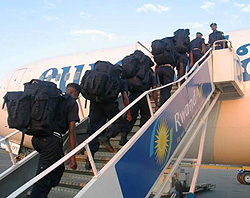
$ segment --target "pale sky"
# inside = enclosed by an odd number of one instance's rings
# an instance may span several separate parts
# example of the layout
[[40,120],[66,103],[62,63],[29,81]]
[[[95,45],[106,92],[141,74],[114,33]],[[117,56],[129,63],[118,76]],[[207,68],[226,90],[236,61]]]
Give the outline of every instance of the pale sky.
[[93,50],[133,44],[137,41],[148,42],[168,36],[172,36],[174,31],[180,28],[189,28],[192,36],[199,30],[204,34],[211,32],[209,25],[213,22],[218,23],[218,30],[226,31],[250,28],[250,1],[234,0],[181,1],[179,0],[150,0],[146,1],[138,0],[108,0],[104,1],[96,0],[89,1],[81,0],[0,0],[0,80],[5,76],[16,68],[28,63],[50,57]]

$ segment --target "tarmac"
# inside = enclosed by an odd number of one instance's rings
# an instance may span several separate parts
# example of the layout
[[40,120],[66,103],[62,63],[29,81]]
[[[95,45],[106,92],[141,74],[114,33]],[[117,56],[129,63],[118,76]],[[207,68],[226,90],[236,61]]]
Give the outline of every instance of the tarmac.
[[[198,177],[197,184],[208,183],[215,184],[217,188],[208,191],[204,191],[196,193],[195,195],[199,198],[249,198],[250,196],[250,185],[246,185],[240,184],[237,180],[237,173],[238,173],[237,169],[214,169],[214,167],[210,168],[204,168],[200,169],[199,175]],[[186,168],[192,172],[193,172],[193,168]],[[189,176],[192,176],[191,172]]]

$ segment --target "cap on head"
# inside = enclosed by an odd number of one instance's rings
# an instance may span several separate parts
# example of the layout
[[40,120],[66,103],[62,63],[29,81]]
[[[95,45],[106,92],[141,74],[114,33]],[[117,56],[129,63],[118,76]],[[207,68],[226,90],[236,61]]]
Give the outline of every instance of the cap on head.
[[211,28],[213,25],[217,27],[217,24],[215,23],[211,23],[210,26]]
[[81,92],[81,88],[78,84],[74,83],[69,83],[66,88],[66,89],[70,87],[74,88],[79,94]]
[[204,35],[200,32],[198,32],[195,34],[200,34],[202,36]]

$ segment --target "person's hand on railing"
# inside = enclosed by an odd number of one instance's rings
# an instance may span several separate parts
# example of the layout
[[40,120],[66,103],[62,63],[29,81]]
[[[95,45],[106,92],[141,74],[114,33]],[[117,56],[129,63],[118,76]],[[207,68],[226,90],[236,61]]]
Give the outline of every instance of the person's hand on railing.
[[76,159],[74,154],[70,159],[70,168],[74,170],[78,169],[77,168],[77,164]]

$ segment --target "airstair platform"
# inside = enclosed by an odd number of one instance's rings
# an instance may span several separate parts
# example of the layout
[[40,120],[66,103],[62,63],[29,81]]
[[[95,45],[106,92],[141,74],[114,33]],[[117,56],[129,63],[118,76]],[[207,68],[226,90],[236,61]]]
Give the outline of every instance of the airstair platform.
[[[243,77],[241,63],[234,50],[232,47],[230,42],[228,42],[228,48],[217,50],[213,50],[212,54],[213,58],[213,64],[212,62],[213,68],[213,81],[216,87],[222,92],[221,94],[221,98],[226,99],[231,99],[239,97],[241,97],[244,95],[243,90]],[[222,41],[217,41],[220,42]]]

